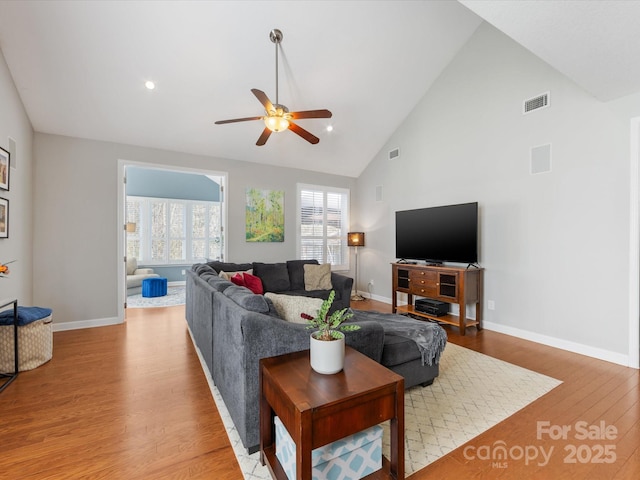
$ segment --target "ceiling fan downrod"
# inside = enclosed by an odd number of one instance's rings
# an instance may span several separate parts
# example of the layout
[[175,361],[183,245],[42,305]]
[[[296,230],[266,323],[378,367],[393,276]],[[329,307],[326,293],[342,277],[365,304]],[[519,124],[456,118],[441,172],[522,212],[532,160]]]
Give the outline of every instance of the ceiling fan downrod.
[[279,104],[279,89],[278,66],[278,47],[281,42],[283,38],[282,32],[278,29],[272,29],[269,35],[270,40],[275,44],[275,62],[276,84],[276,109]]

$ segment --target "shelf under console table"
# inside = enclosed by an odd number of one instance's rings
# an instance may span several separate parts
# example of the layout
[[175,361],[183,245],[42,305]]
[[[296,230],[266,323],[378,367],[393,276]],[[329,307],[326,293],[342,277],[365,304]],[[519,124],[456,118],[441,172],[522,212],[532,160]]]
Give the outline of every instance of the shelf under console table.
[[[433,320],[458,327],[461,335],[465,335],[467,327],[475,326],[480,331],[482,327],[483,268],[473,267],[466,268],[462,267],[424,265],[400,263],[392,263],[392,313],[408,314]],[[459,308],[459,315],[448,314],[439,316],[416,310],[414,304],[414,296],[427,298],[451,304],[457,304]],[[476,304],[476,319],[471,319],[466,317],[467,304]],[[397,299],[397,293],[405,293],[407,297],[407,305],[398,306]]]

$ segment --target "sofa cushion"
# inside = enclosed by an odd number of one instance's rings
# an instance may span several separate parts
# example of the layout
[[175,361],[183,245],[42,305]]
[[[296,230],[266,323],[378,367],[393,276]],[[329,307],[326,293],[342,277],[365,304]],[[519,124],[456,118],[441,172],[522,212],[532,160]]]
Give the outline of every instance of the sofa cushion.
[[253,262],[253,274],[260,278],[265,292],[279,292],[289,290],[290,286],[289,275],[286,263],[265,263]]
[[202,275],[206,273],[212,273],[217,275],[217,272],[210,266],[206,264],[193,264],[192,269],[196,274],[201,275]]
[[286,262],[288,271],[289,272],[290,288],[292,290],[305,290],[304,273],[304,265],[318,265],[318,261],[314,259],[309,260],[291,260]]
[[304,287],[306,291],[323,290],[329,290],[332,288],[331,277],[331,264],[323,264],[321,265],[304,265]]
[[315,316],[323,303],[322,299],[299,296],[295,296],[268,292],[264,296],[273,302],[276,310],[281,318],[292,323],[301,323],[305,324],[308,322],[299,315],[303,313]]
[[380,363],[387,367],[391,367],[412,361],[421,359],[421,353],[415,341],[410,338],[397,335],[385,334],[384,341],[384,346]]
[[207,283],[214,289],[219,292],[222,292],[228,288],[228,287],[233,286],[233,283],[220,277],[216,275],[213,275],[206,278]]
[[[307,291],[303,289],[301,290],[292,290],[281,292],[277,292],[280,294],[292,296],[303,296],[313,298],[319,298],[324,300],[327,299],[330,292],[329,290],[321,290]],[[334,302],[334,306],[336,302],[339,299],[340,295],[338,291],[336,291]]]
[[213,268],[217,272],[224,271],[229,272],[246,271],[252,268],[252,263],[231,263],[216,261],[212,261],[205,264]]
[[233,285],[224,290],[223,294],[245,309],[255,312],[261,313],[265,313],[269,311],[269,307],[265,299],[262,295],[257,295],[253,293],[245,287]]

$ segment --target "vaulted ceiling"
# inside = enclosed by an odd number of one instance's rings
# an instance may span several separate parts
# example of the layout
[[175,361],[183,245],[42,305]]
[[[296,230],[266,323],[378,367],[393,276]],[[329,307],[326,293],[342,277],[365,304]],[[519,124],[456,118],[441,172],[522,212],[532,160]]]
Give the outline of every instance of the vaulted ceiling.
[[[35,131],[354,176],[358,176],[484,19],[603,101],[640,91],[640,44],[637,40],[640,1],[485,1],[481,0],[409,1],[127,1],[0,1],[0,46]],[[273,134],[264,147],[254,145],[265,125],[258,121],[214,126],[216,120],[263,115],[263,108],[249,89],[260,88],[275,102],[275,48],[268,35],[274,27],[285,33],[280,52],[279,101],[293,110],[327,108],[333,112],[332,119],[301,119],[298,124],[320,138],[320,143],[313,146],[291,132]],[[147,79],[156,82],[155,90],[145,89]]]

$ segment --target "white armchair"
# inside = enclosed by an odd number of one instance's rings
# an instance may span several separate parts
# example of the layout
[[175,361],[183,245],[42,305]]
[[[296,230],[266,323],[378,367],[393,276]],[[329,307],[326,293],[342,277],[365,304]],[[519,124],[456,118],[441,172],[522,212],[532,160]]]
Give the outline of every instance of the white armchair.
[[137,263],[137,259],[127,257],[126,270],[127,276],[126,280],[127,284],[127,295],[133,295],[141,292],[142,288],[142,281],[147,278],[156,278],[160,276],[154,273],[153,268],[138,268]]

